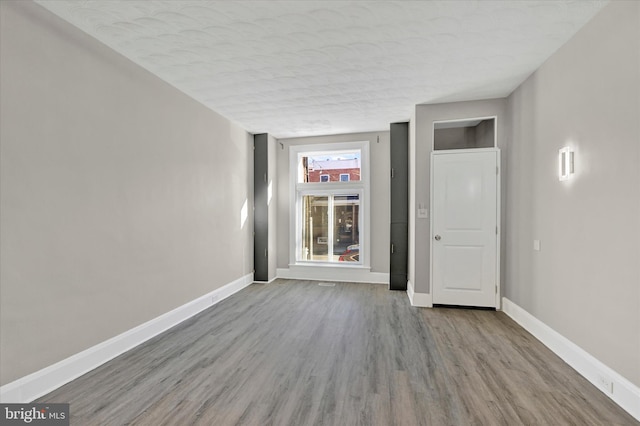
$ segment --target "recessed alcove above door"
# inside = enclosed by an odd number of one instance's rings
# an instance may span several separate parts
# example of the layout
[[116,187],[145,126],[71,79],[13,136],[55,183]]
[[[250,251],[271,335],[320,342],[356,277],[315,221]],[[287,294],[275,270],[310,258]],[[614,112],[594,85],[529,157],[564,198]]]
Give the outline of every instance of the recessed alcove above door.
[[434,122],[434,151],[445,150],[460,149],[491,148],[496,147],[496,117],[483,117],[479,118]]

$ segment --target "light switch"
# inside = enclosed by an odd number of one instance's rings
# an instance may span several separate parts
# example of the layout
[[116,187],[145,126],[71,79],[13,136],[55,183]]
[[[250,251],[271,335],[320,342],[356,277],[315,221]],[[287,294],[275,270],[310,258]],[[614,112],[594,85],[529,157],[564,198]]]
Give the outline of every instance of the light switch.
[[417,214],[418,218],[420,218],[424,219],[428,218],[428,210],[427,210],[425,205],[423,204],[418,204],[418,209]]
[[540,240],[534,240],[533,243],[533,249],[536,251],[540,251]]

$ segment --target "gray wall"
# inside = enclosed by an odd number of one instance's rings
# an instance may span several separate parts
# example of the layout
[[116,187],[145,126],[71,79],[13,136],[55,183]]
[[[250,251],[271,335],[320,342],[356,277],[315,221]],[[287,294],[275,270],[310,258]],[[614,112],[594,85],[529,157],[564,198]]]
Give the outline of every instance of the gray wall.
[[495,135],[494,126],[492,120],[484,120],[475,127],[475,139],[476,147],[490,147],[494,146],[495,140],[494,141]]
[[4,2],[0,2],[0,171],[0,224],[2,231],[0,254],[0,383],[4,384],[75,354],[252,272],[252,214],[241,229],[240,209],[247,198],[252,211],[252,168],[251,138],[246,132],[31,2]]
[[278,192],[277,153],[277,149],[279,146],[276,139],[270,135],[268,137],[268,181],[271,188],[271,199],[268,205],[268,226],[269,230],[268,251],[269,255],[268,260],[268,280],[272,280],[276,277],[277,261],[277,241],[278,231],[277,208]]
[[[513,120],[509,149],[506,288],[508,298],[640,387],[640,2],[612,2],[509,97],[509,107]],[[574,180],[559,182],[557,172],[557,151],[565,145],[574,146],[576,174]],[[534,238],[541,240],[541,251],[532,251]]]
[[[408,284],[415,290],[416,277],[415,273],[416,267],[416,256],[415,249],[417,242],[416,233],[418,204],[416,200],[417,195],[416,190],[417,183],[416,178],[417,175],[415,154],[417,149],[417,108],[413,108],[409,123],[409,145],[408,178],[409,182],[408,189],[408,199],[409,203],[408,220],[408,245],[407,268],[407,276]],[[426,289],[429,283],[425,282],[422,286]],[[420,196],[421,203],[423,198]],[[423,222],[424,218],[419,220]]]
[[[505,196],[504,183],[505,179],[508,121],[506,103],[505,99],[488,100],[428,105],[417,105],[415,112],[415,136],[411,132],[410,141],[410,209],[409,228],[410,240],[409,255],[409,279],[418,293],[430,293],[429,273],[430,237],[430,219],[417,218],[417,209],[420,204],[424,204],[429,209],[429,218],[431,213],[430,202],[430,159],[433,143],[433,122],[437,121],[492,116],[497,116],[497,141],[502,157],[502,196]],[[502,207],[502,222],[504,226],[504,200]],[[504,258],[504,232],[502,237],[503,245],[502,255]]]
[[278,172],[278,236],[277,240],[278,254],[278,268],[289,268],[289,218],[290,214],[289,161],[289,147],[294,145],[366,141],[370,141],[371,193],[371,272],[389,273],[389,208],[389,187],[390,165],[389,159],[390,139],[389,131],[313,137],[284,139],[278,140],[277,154]]

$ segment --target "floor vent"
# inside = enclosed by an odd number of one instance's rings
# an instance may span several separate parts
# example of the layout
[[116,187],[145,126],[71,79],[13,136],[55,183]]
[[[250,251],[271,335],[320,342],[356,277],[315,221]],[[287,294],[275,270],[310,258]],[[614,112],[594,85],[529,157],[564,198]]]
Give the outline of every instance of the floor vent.
[[321,282],[317,285],[321,286],[326,287],[335,287],[335,283],[324,282]]

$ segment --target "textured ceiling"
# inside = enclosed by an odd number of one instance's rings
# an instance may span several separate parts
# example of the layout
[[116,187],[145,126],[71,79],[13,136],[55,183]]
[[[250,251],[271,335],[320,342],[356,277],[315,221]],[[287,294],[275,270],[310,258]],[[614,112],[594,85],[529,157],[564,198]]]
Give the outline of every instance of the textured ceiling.
[[83,30],[172,85],[251,132],[267,132],[279,138],[388,129],[388,123],[409,120],[414,104],[494,98],[508,95],[605,5],[605,1],[404,1],[400,2],[284,1],[99,1],[35,0],[42,6]]

